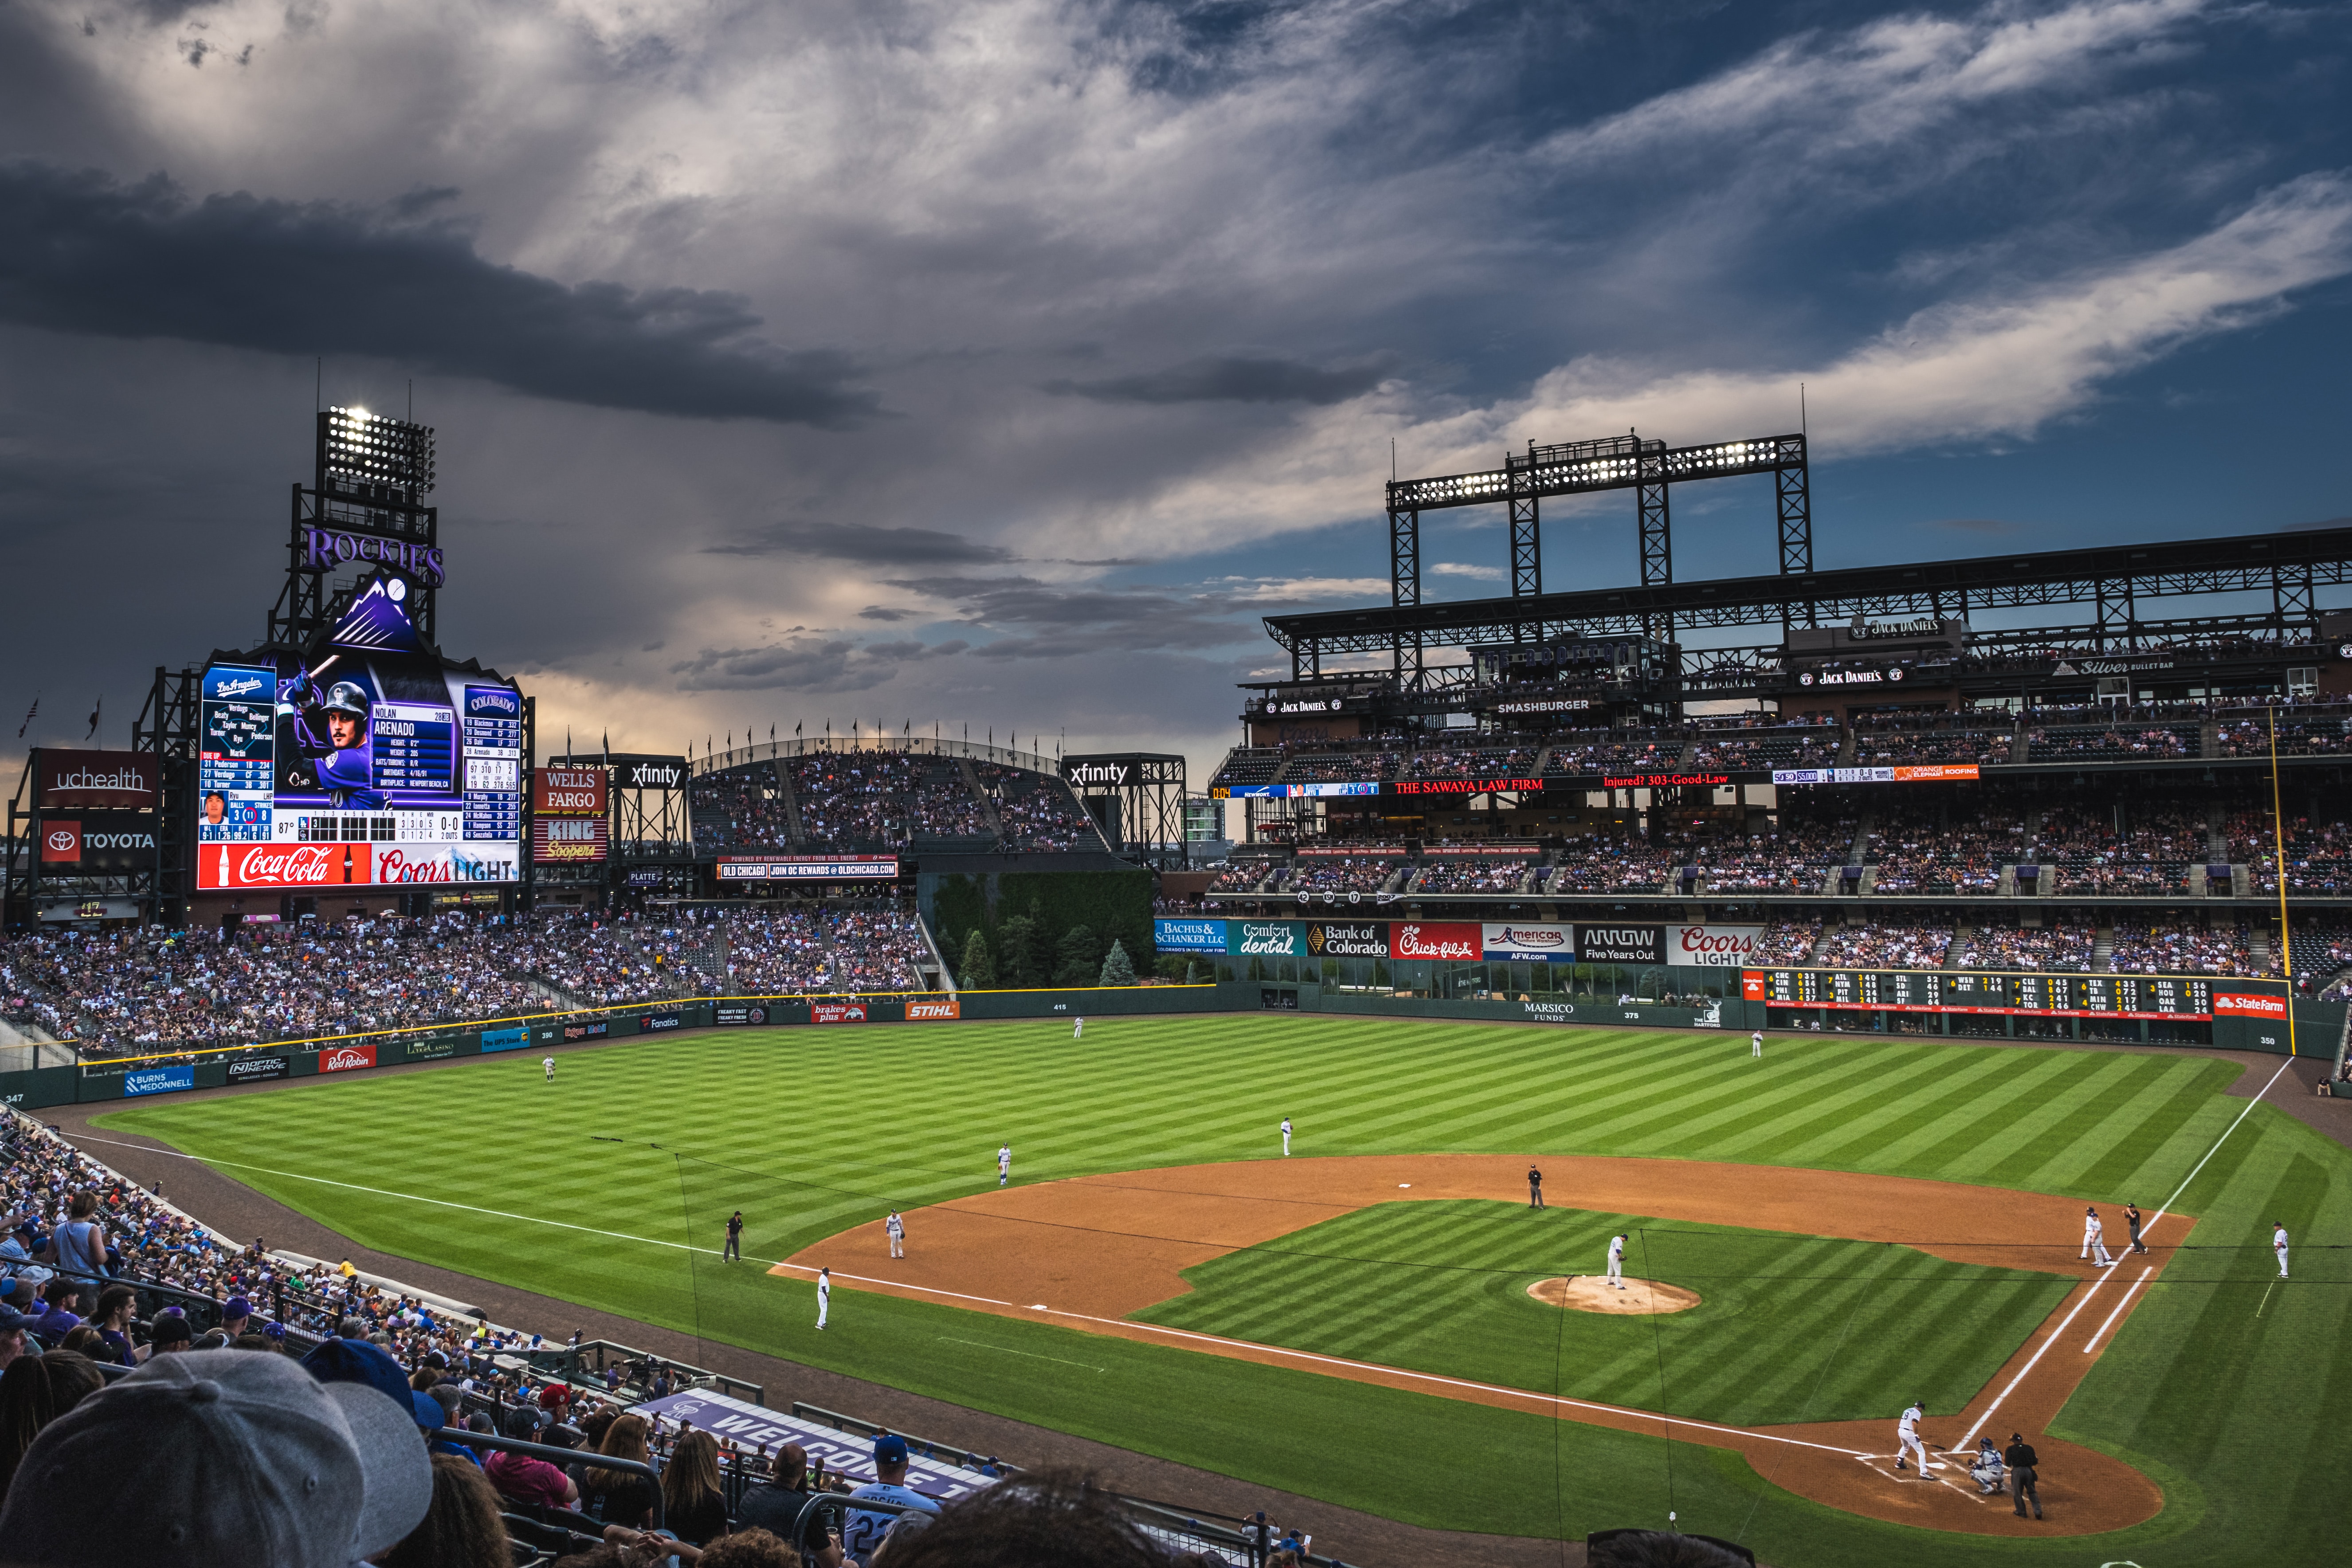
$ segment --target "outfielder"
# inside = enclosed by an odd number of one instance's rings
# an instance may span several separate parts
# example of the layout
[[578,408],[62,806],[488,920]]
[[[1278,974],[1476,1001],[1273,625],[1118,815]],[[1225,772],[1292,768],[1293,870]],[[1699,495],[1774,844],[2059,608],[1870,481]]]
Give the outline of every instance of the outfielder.
[[2096,1267],[2105,1268],[2111,1267],[2114,1261],[2104,1244],[2104,1226],[2094,1206],[2086,1206],[2082,1257],[2093,1261]]
[[1762,1057],[1764,1037],[1760,1030],[1751,1034],[1751,1058],[1759,1059]]
[[894,1209],[887,1217],[885,1227],[889,1242],[889,1255],[895,1258],[903,1258],[905,1227],[900,1214]]
[[1901,1470],[1906,1468],[1906,1455],[1916,1454],[1922,1479],[1932,1468],[1917,1429],[1919,1421],[1924,1417],[1924,1409],[1920,1402],[1915,1398],[1898,1418],[1898,1452],[1895,1468]]
[[553,1079],[555,1070],[555,1060],[551,1055],[543,1058],[542,1064],[546,1081],[551,1082]]
[[1074,1016],[1073,1041],[1082,1039],[1084,1021],[1082,1016]]
[[817,1281],[817,1295],[819,1316],[816,1327],[821,1331],[826,1327],[831,1290],[829,1268],[822,1268]]
[[1000,1177],[1000,1188],[1008,1184],[1010,1166],[1012,1162],[1012,1152],[1009,1142],[1001,1147],[997,1157]]
[[1626,1238],[1622,1234],[1612,1237],[1609,1245],[1607,1258],[1607,1282],[1618,1289],[1623,1289],[1622,1262]]
[[1293,1126],[1290,1119],[1286,1115],[1280,1123],[1280,1130],[1283,1146],[1283,1153],[1286,1157],[1290,1154]]
[[2289,1278],[2288,1261],[2289,1248],[2289,1235],[2282,1221],[2274,1221],[2274,1230],[2272,1243],[2278,1265],[2280,1279],[2284,1280]]

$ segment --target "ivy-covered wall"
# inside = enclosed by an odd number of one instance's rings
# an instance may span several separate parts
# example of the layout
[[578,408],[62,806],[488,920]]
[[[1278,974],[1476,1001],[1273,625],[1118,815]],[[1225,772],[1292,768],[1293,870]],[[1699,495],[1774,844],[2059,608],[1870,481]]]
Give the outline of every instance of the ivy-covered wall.
[[997,986],[1095,984],[1095,973],[1077,980],[1077,969],[1098,966],[1114,939],[1122,945],[1139,973],[1150,973],[1155,955],[1151,941],[1152,874],[1140,868],[1110,871],[1018,871],[923,877],[922,903],[942,952],[965,984],[963,957],[971,931],[980,929],[990,952]]

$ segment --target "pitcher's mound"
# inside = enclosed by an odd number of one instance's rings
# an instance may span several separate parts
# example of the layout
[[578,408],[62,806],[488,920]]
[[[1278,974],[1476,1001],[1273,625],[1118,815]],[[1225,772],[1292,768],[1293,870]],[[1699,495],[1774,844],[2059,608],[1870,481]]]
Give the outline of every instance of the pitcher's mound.
[[1701,1299],[1695,1292],[1675,1285],[1630,1278],[1622,1281],[1622,1289],[1612,1286],[1604,1277],[1570,1277],[1542,1279],[1528,1287],[1528,1293],[1536,1300],[1553,1306],[1591,1312],[1626,1314],[1663,1314],[1677,1312],[1700,1305]]

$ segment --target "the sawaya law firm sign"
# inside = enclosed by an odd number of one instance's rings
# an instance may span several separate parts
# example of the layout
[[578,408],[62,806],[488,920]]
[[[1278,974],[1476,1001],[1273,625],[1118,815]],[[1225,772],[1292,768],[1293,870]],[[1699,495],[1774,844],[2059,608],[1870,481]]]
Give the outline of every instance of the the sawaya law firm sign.
[[193,1065],[128,1070],[125,1074],[123,1094],[127,1097],[190,1089],[194,1087],[194,1070]]
[[1221,919],[1192,919],[1157,918],[1154,921],[1154,944],[1157,951],[1170,952],[1223,953],[1226,952],[1228,921]]

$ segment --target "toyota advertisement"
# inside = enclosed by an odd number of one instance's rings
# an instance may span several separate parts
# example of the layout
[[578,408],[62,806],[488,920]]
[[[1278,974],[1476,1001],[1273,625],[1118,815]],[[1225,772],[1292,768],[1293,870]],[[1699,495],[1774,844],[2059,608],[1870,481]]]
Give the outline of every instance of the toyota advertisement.
[[[205,890],[508,882],[519,879],[522,812],[523,698],[489,672],[450,665],[424,643],[407,616],[404,581],[381,575],[366,585],[332,631],[306,655],[281,654],[268,662],[220,662],[205,670],[199,703],[198,886]],[[566,838],[565,847],[588,858],[600,846]]]

